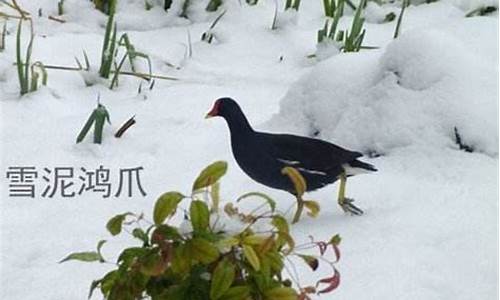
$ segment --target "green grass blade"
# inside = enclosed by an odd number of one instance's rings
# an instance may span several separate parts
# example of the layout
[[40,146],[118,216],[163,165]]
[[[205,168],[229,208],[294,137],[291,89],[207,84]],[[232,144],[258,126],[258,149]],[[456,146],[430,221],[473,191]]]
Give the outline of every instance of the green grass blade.
[[89,117],[84,126],[80,132],[77,137],[76,143],[80,143],[85,137],[86,136],[95,120],[95,114],[96,116],[95,110],[94,110]]

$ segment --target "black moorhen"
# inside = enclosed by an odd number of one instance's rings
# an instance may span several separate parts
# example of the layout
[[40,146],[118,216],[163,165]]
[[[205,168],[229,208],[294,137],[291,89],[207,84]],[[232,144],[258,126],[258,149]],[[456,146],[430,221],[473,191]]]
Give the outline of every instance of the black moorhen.
[[307,191],[312,191],[332,183],[340,179],[338,202],[344,211],[356,215],[360,215],[364,212],[353,204],[353,199],[345,198],[345,190],[346,178],[361,173],[377,171],[374,166],[358,160],[363,154],[344,149],[336,145],[317,139],[286,134],[273,134],[254,131],[238,104],[232,98],[219,98],[205,118],[220,116],[224,118],[228,124],[231,136],[231,143],[233,154],[240,168],[250,177],[260,183],[269,187],[287,191],[295,195],[295,189],[291,180],[286,176],[282,175],[281,170],[287,166],[295,168],[304,178],[307,184]]

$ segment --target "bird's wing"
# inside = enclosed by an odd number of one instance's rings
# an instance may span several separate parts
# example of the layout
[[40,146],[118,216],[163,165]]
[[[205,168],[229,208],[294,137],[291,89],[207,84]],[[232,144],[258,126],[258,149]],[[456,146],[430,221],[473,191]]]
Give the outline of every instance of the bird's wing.
[[309,173],[316,173],[319,175],[330,169],[338,167],[361,156],[361,153],[347,150],[333,144],[321,140],[310,138],[284,134],[269,134],[263,133],[260,135],[261,145],[268,145],[270,154],[286,166],[289,166],[304,170]]

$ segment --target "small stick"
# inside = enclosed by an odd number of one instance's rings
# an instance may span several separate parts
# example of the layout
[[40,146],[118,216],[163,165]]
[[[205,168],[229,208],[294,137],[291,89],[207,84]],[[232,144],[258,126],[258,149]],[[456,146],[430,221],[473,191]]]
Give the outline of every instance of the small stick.
[[66,23],[66,20],[65,20],[52,16],[50,16],[49,14],[48,19],[51,20],[61,23]]
[[123,124],[115,134],[116,139],[117,138],[120,138],[125,132],[127,130],[133,125],[136,123],[135,119],[135,115],[133,116]]
[[[119,71],[118,73],[121,75],[125,75],[138,77],[142,79],[148,80],[148,81],[154,78],[168,80],[181,80],[179,79],[174,77],[170,77],[161,75],[150,74],[137,72]],[[85,69],[78,67],[61,66],[57,65],[45,65],[43,66],[47,69],[51,69],[69,71],[80,71]],[[116,71],[109,71],[112,73],[116,73]]]

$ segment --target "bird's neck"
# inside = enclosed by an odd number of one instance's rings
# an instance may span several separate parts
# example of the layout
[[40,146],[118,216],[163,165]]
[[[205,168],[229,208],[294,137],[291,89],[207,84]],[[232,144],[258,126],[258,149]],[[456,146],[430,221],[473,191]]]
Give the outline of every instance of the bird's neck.
[[246,137],[254,133],[254,131],[247,119],[243,113],[236,113],[229,116],[226,116],[226,120],[231,134],[231,138]]

